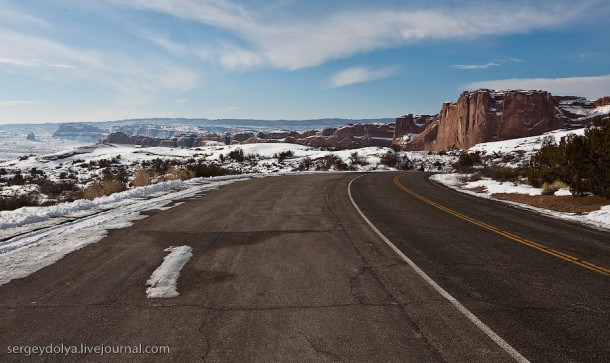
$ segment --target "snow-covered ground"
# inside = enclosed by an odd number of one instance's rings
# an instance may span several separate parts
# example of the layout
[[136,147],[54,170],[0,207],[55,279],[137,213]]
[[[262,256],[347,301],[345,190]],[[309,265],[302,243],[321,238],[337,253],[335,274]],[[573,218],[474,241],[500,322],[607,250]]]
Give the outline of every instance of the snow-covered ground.
[[563,137],[573,134],[583,136],[585,129],[581,128],[582,129],[570,130],[557,130],[549,132],[539,136],[528,137],[501,141],[482,143],[476,145],[467,150],[470,152],[481,152],[487,155],[498,154],[520,151],[530,154],[540,149],[543,139],[547,137],[552,137],[557,144],[561,139]]
[[[542,135],[502,141],[477,144],[469,149],[468,152],[479,152],[483,155],[491,157],[490,161],[499,166],[515,168],[526,164],[534,153],[539,150],[545,138],[552,138],[556,144],[563,138],[571,134],[584,136],[585,128],[573,130],[558,130],[549,132]],[[524,183],[503,182],[485,178],[473,181],[468,181],[468,175],[454,174],[434,174],[431,179],[461,192],[484,198],[493,199],[492,195],[498,193],[509,193],[533,195],[541,195],[543,190]],[[610,229],[610,205],[604,206],[600,210],[584,214],[558,212],[531,206],[526,204],[507,201],[503,202],[515,205],[559,218],[575,221],[594,226],[598,228]],[[594,116],[610,110],[607,105],[596,109],[588,114]],[[571,194],[567,187],[554,192],[555,196],[567,196]],[[506,159],[507,155],[514,157]]]
[[[57,261],[67,254],[104,238],[111,229],[122,228],[131,225],[134,221],[145,217],[141,212],[153,209],[168,209],[179,205],[176,200],[192,197],[223,185],[253,178],[296,173],[302,163],[309,161],[313,167],[300,172],[314,171],[318,161],[332,157],[341,161],[355,171],[384,170],[397,170],[381,161],[388,155],[393,155],[402,165],[424,170],[447,171],[456,160],[456,156],[424,152],[395,153],[389,148],[372,147],[353,150],[327,151],[295,144],[275,143],[213,146],[187,149],[158,147],[142,148],[131,145],[83,145],[79,143],[76,147],[60,146],[51,153],[38,152],[26,158],[13,158],[0,162],[0,168],[8,171],[3,177],[10,177],[18,170],[26,176],[34,168],[53,181],[74,181],[80,189],[100,179],[103,168],[98,167],[103,160],[107,164],[110,159],[113,167],[123,167],[131,175],[142,163],[160,159],[191,163],[195,161],[209,164],[213,163],[243,173],[220,177],[162,181],[147,186],[131,187],[125,191],[90,200],[83,199],[46,206],[26,207],[8,211],[0,211],[0,285],[16,278],[21,278]],[[0,189],[3,195],[36,192],[36,185],[10,185],[0,182]],[[247,159],[239,163],[228,158],[229,152],[242,150]],[[277,157],[283,153],[287,155],[281,162]]]
[[[501,182],[487,178],[470,182],[461,180],[464,175],[453,173],[446,174],[434,174],[429,178],[434,181],[466,194],[484,198],[497,200],[492,195],[498,193],[537,195],[541,195],[541,189],[524,184],[515,184],[511,182]],[[548,209],[540,208],[521,203],[503,200],[502,202],[517,206],[521,208],[532,210],[547,215],[557,218],[574,221],[593,226],[597,228],[610,229],[610,205],[604,206],[599,210],[584,214],[569,213],[553,211]],[[557,190],[554,195],[560,196],[571,195],[568,188]],[[472,190],[477,188],[477,191]]]
[[[41,155],[70,149],[75,147],[87,145],[78,141],[64,139],[52,138],[53,133],[56,126],[50,126],[34,125],[30,126],[22,125],[17,126],[9,125],[0,125],[0,162],[19,158],[30,155]],[[34,132],[35,140],[31,141],[26,139],[30,132]]]
[[136,220],[147,217],[140,212],[156,209],[167,209],[178,205],[175,200],[189,198],[224,185],[257,177],[262,175],[250,175],[213,178],[202,178],[185,181],[174,181],[154,186],[137,188],[91,201],[80,201],[49,207],[28,207],[13,211],[3,212],[0,218],[2,224],[0,240],[0,286],[16,278],[21,278],[57,261],[67,254],[103,239],[111,229],[128,227]]

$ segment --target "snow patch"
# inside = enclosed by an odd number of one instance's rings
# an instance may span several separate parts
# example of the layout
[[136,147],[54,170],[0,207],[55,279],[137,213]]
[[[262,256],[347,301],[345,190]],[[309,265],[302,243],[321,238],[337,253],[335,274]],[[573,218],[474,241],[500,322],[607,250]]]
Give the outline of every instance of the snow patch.
[[[530,186],[521,184],[517,185],[509,182],[500,182],[492,180],[482,180],[460,184],[459,181],[459,174],[435,174],[430,176],[430,180],[437,182],[460,192],[482,198],[497,200],[491,196],[495,193],[517,193],[533,195],[541,195],[541,190]],[[602,229],[610,229],[610,205],[604,206],[599,210],[580,215],[573,213],[559,212],[547,209],[531,206],[527,204],[503,200],[499,201],[516,206],[521,208],[535,211],[541,214],[560,219],[574,221]],[[468,189],[480,186],[485,187],[487,190],[483,193],[478,193]],[[572,194],[565,188],[556,192],[555,195],[559,196]]]
[[164,250],[171,253],[164,257],[163,263],[156,269],[146,283],[149,286],[146,291],[148,298],[169,298],[178,296],[179,294],[177,290],[177,281],[181,271],[184,266],[193,255],[191,246],[182,246],[178,247],[170,247]]

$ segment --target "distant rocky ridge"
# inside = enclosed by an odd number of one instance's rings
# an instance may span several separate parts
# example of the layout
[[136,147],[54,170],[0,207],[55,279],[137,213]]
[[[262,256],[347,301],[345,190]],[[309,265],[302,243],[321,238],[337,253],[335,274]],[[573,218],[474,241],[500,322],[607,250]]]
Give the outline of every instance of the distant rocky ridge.
[[396,119],[396,126],[392,144],[407,150],[433,150],[466,149],[479,143],[504,140],[537,135],[557,129],[583,127],[591,120],[587,116],[597,107],[610,105],[610,97],[605,97],[595,101],[589,101],[582,97],[568,96],[554,96],[544,91],[525,91],[515,90],[497,92],[483,89],[471,92],[463,92],[455,103],[443,103],[440,114],[419,116],[407,115]]
[[83,123],[62,123],[52,136],[54,138],[59,138],[68,139],[86,142],[96,142],[99,138],[103,138],[107,133],[105,130],[98,127]]
[[314,147],[324,147],[342,149],[349,149],[372,146],[390,147],[394,133],[394,124],[388,123],[356,124],[351,123],[337,128],[326,128],[319,130],[309,130],[301,132],[292,130],[286,130],[227,133],[222,135],[210,132],[198,133],[177,133],[167,138],[158,138],[140,135],[131,135],[120,131],[111,133],[107,136],[99,140],[103,143],[124,144],[131,144],[145,146],[188,147],[200,147],[212,144],[236,144],[267,143],[278,142],[299,144]]

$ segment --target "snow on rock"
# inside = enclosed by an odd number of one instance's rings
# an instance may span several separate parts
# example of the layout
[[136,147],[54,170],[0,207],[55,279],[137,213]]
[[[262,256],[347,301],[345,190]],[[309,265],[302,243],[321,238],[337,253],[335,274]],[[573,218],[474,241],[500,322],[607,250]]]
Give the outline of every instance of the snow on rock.
[[164,257],[163,263],[154,271],[146,283],[149,286],[146,291],[148,298],[171,298],[179,295],[177,288],[177,281],[181,271],[184,266],[193,255],[191,246],[181,246],[179,247],[170,247],[164,250],[171,253]]
[[531,153],[540,149],[542,143],[540,142],[546,137],[552,137],[557,144],[563,137],[573,134],[581,136],[584,135],[585,128],[580,129],[565,131],[567,130],[559,130],[553,131],[537,136],[514,139],[502,141],[482,143],[475,145],[468,149],[469,152],[476,152],[478,151],[490,155],[494,153],[505,153],[520,150]]

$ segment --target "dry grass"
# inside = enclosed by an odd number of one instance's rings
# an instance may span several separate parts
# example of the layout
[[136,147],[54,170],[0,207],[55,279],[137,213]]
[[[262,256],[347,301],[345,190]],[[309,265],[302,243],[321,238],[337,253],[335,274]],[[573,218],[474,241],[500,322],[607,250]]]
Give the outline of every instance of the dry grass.
[[478,193],[485,193],[487,192],[487,188],[484,186],[476,186],[478,187],[468,188],[465,189]]
[[136,187],[151,185],[151,175],[150,173],[147,169],[139,168],[135,171],[133,179],[131,181],[132,185]]
[[105,180],[102,182],[93,184],[89,186],[83,190],[83,198],[87,199],[92,200],[96,198],[108,195],[126,190],[125,184],[117,180]]
[[172,167],[167,171],[166,178],[168,180],[175,180],[179,179],[182,180],[186,180],[190,179],[194,177],[194,173],[190,170],[180,168]]
[[522,194],[516,194],[498,193],[492,195],[494,198],[527,204],[533,206],[561,212],[569,212],[582,214],[598,210],[603,206],[610,204],[610,199],[599,196],[588,196],[584,197],[566,196],[542,195],[533,196]]

